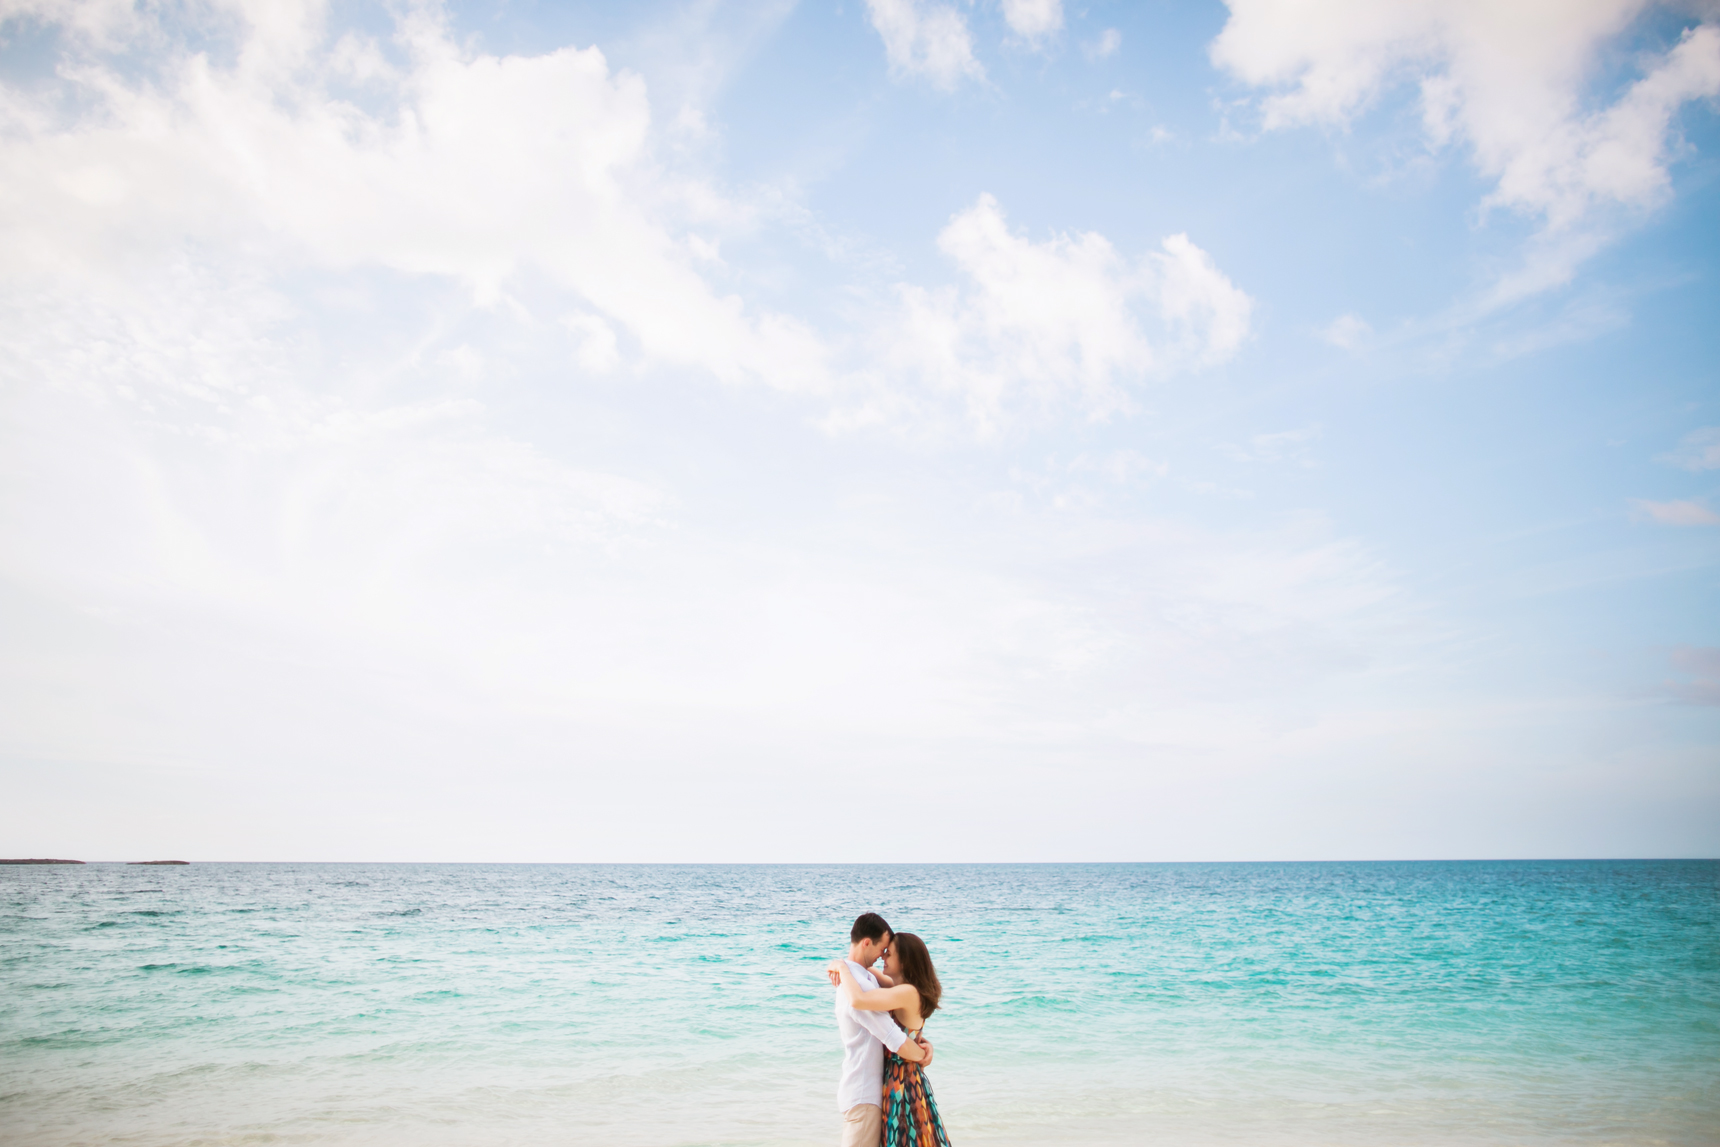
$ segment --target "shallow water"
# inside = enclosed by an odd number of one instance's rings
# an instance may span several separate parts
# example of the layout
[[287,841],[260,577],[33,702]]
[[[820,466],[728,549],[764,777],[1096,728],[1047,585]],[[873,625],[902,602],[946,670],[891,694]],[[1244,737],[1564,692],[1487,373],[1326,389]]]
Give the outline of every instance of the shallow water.
[[930,1075],[954,1143],[1720,1144],[1720,863],[1691,861],[1181,865],[837,866],[232,865],[0,867],[0,1140],[7,1144],[834,1144],[837,1047],[823,962],[842,950],[852,915],[870,907],[929,942],[946,988],[946,1006],[927,1027],[938,1049]]

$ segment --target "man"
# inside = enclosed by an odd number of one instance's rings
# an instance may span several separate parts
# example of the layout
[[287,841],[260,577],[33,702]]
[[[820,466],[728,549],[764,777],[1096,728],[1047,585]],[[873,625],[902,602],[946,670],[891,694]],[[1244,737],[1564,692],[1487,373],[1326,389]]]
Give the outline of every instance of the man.
[[[888,1049],[913,1063],[930,1064],[932,1056],[931,1042],[911,1040],[887,1013],[856,1010],[847,1003],[847,995],[838,987],[834,1012],[845,1051],[838,1091],[838,1108],[844,1119],[842,1147],[879,1147],[882,1137],[882,1086],[884,1051]],[[894,934],[880,915],[869,912],[858,917],[851,928],[851,945],[847,960],[857,981],[867,990],[880,986],[870,969],[886,950]]]

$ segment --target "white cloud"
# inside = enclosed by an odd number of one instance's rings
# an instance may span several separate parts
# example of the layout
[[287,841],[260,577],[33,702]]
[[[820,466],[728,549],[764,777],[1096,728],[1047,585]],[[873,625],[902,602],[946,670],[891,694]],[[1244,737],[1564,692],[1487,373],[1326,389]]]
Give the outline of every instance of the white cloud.
[[[653,168],[649,147],[650,115],[642,80],[611,72],[599,50],[567,48],[536,57],[474,55],[455,46],[442,24],[421,14],[402,17],[398,37],[399,68],[381,62],[376,45],[326,44],[318,6],[240,6],[244,29],[231,67],[204,53],[171,52],[148,80],[96,53],[61,69],[62,88],[36,100],[6,88],[0,110],[8,137],[0,152],[0,180],[8,190],[0,237],[9,253],[2,272],[17,281],[43,275],[113,274],[174,257],[187,244],[256,261],[265,251],[322,269],[375,267],[460,280],[485,304],[495,304],[522,271],[543,274],[630,336],[644,362],[707,370],[726,381],[757,381],[786,389],[818,388],[827,382],[822,344],[803,323],[718,295],[694,268],[696,247],[679,235],[694,214],[724,209],[703,189]],[[357,58],[379,111],[365,111],[332,93],[331,83],[351,76]],[[74,101],[84,109],[71,123],[60,122],[58,109]],[[136,34],[147,47],[164,39],[159,29]]]
[[63,27],[70,34],[86,42],[105,46],[135,35],[144,26],[131,0],[0,0],[0,21],[27,20]]
[[1332,345],[1345,350],[1353,350],[1363,343],[1372,334],[1372,328],[1366,321],[1351,312],[1341,315],[1325,328],[1317,332],[1320,338]]
[[1179,233],[1162,240],[1163,252],[1149,256],[1161,276],[1157,292],[1161,314],[1179,337],[1178,346],[1200,365],[1213,365],[1232,358],[1249,335],[1253,301],[1219,270],[1209,254],[1193,244],[1186,234]]
[[883,39],[891,73],[900,76],[923,76],[942,89],[952,89],[964,79],[984,79],[984,70],[973,54],[972,37],[965,18],[953,6],[910,0],[867,0],[867,10],[873,25]]
[[1720,515],[1697,502],[1689,500],[1676,500],[1661,502],[1638,499],[1635,503],[1640,511],[1659,524],[1675,526],[1689,526],[1720,525]]
[[[194,52],[153,16],[108,20],[71,51],[57,88],[37,95],[0,87],[0,182],[8,191],[0,216],[0,286],[30,315],[30,299],[78,284],[115,310],[170,266],[195,266],[209,283],[225,275],[257,300],[273,297],[253,272],[266,276],[399,274],[410,280],[462,285],[476,305],[566,331],[562,362],[588,376],[668,367],[848,401],[856,385],[876,410],[838,417],[899,422],[923,408],[926,393],[959,396],[982,426],[996,425],[1012,395],[1043,403],[1071,394],[1093,416],[1128,407],[1127,386],[1147,375],[1223,362],[1247,336],[1252,302],[1184,235],[1170,235],[1157,252],[1126,260],[1099,234],[1060,236],[1040,244],[1012,234],[989,196],[946,226],[938,245],[967,277],[961,290],[904,286],[883,338],[840,374],[821,335],[799,319],[717,293],[705,276],[722,273],[721,228],[746,212],[655,160],[644,81],[612,70],[598,49],[565,48],[536,57],[482,55],[459,47],[436,16],[409,10],[387,43],[349,34],[331,42],[317,6],[240,6],[206,36],[231,35],[230,51]],[[882,27],[909,16],[916,60],[956,59],[926,46],[938,38],[936,12],[878,7]],[[448,358],[470,383],[492,368],[469,353]],[[243,337],[267,340],[272,320],[256,319]],[[350,83],[364,84],[363,107],[346,98]]]
[[1029,41],[1040,41],[1054,34],[1063,27],[1064,17],[1061,0],[1002,0],[1002,9],[1007,25],[1017,35]]
[[595,374],[605,374],[615,369],[621,360],[614,331],[610,324],[598,316],[590,314],[573,314],[564,319],[565,324],[579,335],[579,344],[575,354],[576,361],[586,370]]
[[[1291,6],[1267,0],[1228,0],[1232,15],[1210,49],[1214,63],[1250,85],[1276,89],[1261,102],[1263,121],[1268,130],[1312,123],[1345,124],[1387,89],[1406,82],[1418,83],[1424,129],[1434,146],[1460,139],[1469,146],[1477,166],[1495,185],[1485,202],[1537,215],[1552,233],[1575,227],[1603,207],[1649,208],[1662,200],[1669,184],[1666,163],[1673,116],[1687,101],[1720,94],[1720,28],[1708,23],[1688,29],[1673,48],[1646,63],[1643,75],[1608,106],[1587,111],[1586,88],[1602,53],[1643,11],[1646,0],[1460,0],[1410,0],[1385,5],[1359,0],[1319,0]],[[1576,249],[1551,243],[1511,297],[1567,279],[1572,265],[1592,251],[1593,241],[1578,239]]]
[[1315,465],[1308,448],[1310,443],[1319,437],[1321,432],[1319,427],[1308,427],[1300,429],[1251,435],[1246,445],[1227,444],[1221,448],[1226,455],[1238,461],[1274,463],[1289,462],[1305,467]]
[[1679,44],[1663,57],[1612,106],[1586,118],[1567,113],[1538,125],[1539,138],[1521,130],[1502,130],[1487,117],[1498,109],[1465,117],[1465,131],[1475,142],[1482,169],[1500,180],[1489,201],[1543,213],[1552,227],[1565,227],[1599,204],[1610,203],[1647,207],[1662,200],[1670,183],[1665,164],[1671,120],[1683,103],[1720,94],[1720,27],[1705,25],[1687,30]]
[[1084,48],[1085,54],[1091,59],[1100,59],[1107,58],[1117,53],[1120,49],[1122,38],[1120,31],[1114,28],[1109,28],[1102,33],[1098,40]]
[[984,194],[973,206],[955,216],[938,236],[938,246],[966,276],[965,287],[936,290],[910,285],[901,286],[902,318],[882,352],[890,364],[922,377],[936,390],[961,395],[972,418],[984,429],[995,429],[1015,398],[1045,405],[1070,396],[1096,418],[1129,407],[1128,386],[1152,374],[1219,363],[1233,356],[1249,333],[1252,300],[1219,270],[1209,255],[1180,233],[1164,239],[1160,250],[1132,260],[1121,256],[1106,238],[1096,233],[1058,235],[1039,243],[1010,230],[999,202]]
[[1695,472],[1720,469],[1720,427],[1704,427],[1694,431],[1684,437],[1677,449],[1661,459],[1681,468]]

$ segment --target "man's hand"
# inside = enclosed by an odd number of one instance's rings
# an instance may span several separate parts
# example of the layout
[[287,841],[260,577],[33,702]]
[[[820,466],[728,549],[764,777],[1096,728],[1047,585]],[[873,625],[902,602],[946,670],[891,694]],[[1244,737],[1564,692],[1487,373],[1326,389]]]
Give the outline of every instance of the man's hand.
[[924,1053],[924,1058],[919,1062],[922,1068],[930,1065],[933,1058],[933,1047],[931,1042],[922,1036],[915,1037],[915,1041]]

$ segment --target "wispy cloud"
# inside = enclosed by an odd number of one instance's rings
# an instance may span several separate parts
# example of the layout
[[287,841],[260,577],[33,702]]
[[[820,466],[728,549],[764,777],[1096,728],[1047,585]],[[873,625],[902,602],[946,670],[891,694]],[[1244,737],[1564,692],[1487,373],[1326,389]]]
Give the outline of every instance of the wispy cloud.
[[[728,381],[813,390],[828,382],[824,346],[805,324],[719,295],[701,275],[689,229],[722,223],[731,207],[696,183],[666,175],[648,160],[651,120],[644,84],[637,76],[612,73],[601,51],[569,48],[534,57],[474,55],[455,45],[443,23],[423,14],[402,18],[390,64],[359,69],[377,111],[364,112],[333,89],[354,79],[353,59],[382,58],[376,45],[329,44],[312,6],[285,36],[276,9],[248,9],[231,67],[184,48],[155,61],[158,75],[143,79],[103,54],[89,53],[62,74],[84,110],[72,124],[59,121],[51,95],[36,102],[12,90],[3,109],[10,130],[0,167],[10,197],[0,236],[10,252],[3,275],[12,284],[79,273],[116,278],[141,261],[172,259],[188,237],[216,256],[245,247],[248,261],[267,251],[285,262],[327,269],[374,267],[462,281],[480,305],[495,306],[522,271],[546,275],[595,316],[593,361],[608,360],[617,329],[645,362],[705,369]],[[139,30],[139,45],[154,48],[159,39]]]
[[1100,417],[1130,407],[1128,385],[1157,374],[1215,364],[1233,357],[1249,335],[1253,303],[1186,234],[1168,236],[1158,250],[1132,260],[1121,255],[1106,238],[1095,233],[1056,235],[1039,243],[1010,229],[1000,203],[984,194],[973,206],[955,216],[939,235],[938,246],[966,276],[963,286],[938,289],[902,284],[898,325],[886,325],[888,345],[879,352],[892,371],[923,379],[932,392],[960,395],[972,419],[985,430],[995,430],[1015,404],[1042,405],[1069,398],[1091,416]]
[[1002,10],[1006,23],[1013,33],[1031,43],[1041,43],[1062,29],[1064,20],[1062,0],[1002,0]]
[[1675,450],[1659,459],[1684,469],[1695,472],[1720,469],[1720,427],[1704,427],[1696,430],[1685,436]]
[[1482,174],[1494,183],[1482,206],[1514,208],[1540,220],[1544,233],[1526,252],[1525,266],[1497,291],[1501,305],[1569,281],[1576,266],[1609,240],[1608,208],[1649,209],[1664,201],[1670,185],[1667,164],[1674,116],[1684,104],[1720,93],[1720,26],[1705,22],[1686,28],[1679,42],[1644,64],[1642,75],[1606,107],[1586,112],[1582,89],[1599,54],[1629,27],[1644,8],[1643,0],[1602,0],[1549,7],[1544,18],[1499,19],[1492,8],[1418,0],[1381,7],[1356,0],[1321,0],[1292,8],[1261,0],[1228,0],[1232,15],[1209,51],[1215,64],[1250,85],[1273,89],[1259,104],[1263,127],[1272,130],[1313,123],[1346,124],[1392,86],[1417,82],[1425,137],[1434,148],[1462,141]]
[[1109,28],[1104,30],[1097,40],[1083,46],[1083,50],[1089,59],[1095,60],[1108,58],[1114,55],[1120,50],[1122,42],[1122,33],[1117,28]]
[[[1127,387],[1147,375],[1211,364],[1232,356],[1248,334],[1252,303],[1186,235],[1170,235],[1156,252],[1126,260],[1100,235],[1057,236],[1039,244],[1009,232],[999,205],[987,195],[950,222],[936,242],[967,278],[960,289],[901,284],[896,305],[860,320],[871,332],[822,333],[804,320],[716,291],[709,276],[723,268],[719,237],[747,212],[707,184],[653,161],[654,132],[643,80],[611,69],[599,50],[567,48],[536,57],[482,55],[462,48],[434,15],[407,14],[387,44],[348,34],[332,43],[314,7],[297,10],[291,37],[261,8],[240,26],[230,66],[182,48],[157,56],[152,81],[136,79],[123,67],[124,35],[157,46],[162,36],[117,19],[62,82],[86,108],[69,124],[56,119],[48,97],[7,96],[13,132],[0,157],[11,199],[0,228],[12,254],[0,276],[27,316],[62,283],[121,293],[185,256],[187,236],[196,236],[200,282],[243,281],[258,267],[330,274],[377,271],[462,285],[479,310],[508,309],[567,332],[569,365],[592,375],[687,368],[731,384],[754,383],[819,398],[865,423],[887,408],[895,425],[938,396],[958,395],[977,425],[994,428],[1015,399],[1076,395],[1081,409],[1098,416],[1128,406]],[[920,62],[972,58],[929,47],[939,36],[962,38],[934,12],[874,6],[883,27],[898,19]],[[368,112],[341,98],[338,87],[363,80]],[[832,342],[862,348],[838,365]],[[528,281],[551,286],[527,304]]]
[[1222,453],[1236,461],[1270,463],[1286,462],[1305,467],[1315,466],[1309,447],[1320,435],[1320,427],[1307,427],[1295,430],[1256,434],[1247,439],[1246,444],[1226,444],[1220,448]]
[[965,79],[983,80],[986,73],[974,54],[972,36],[965,17],[954,6],[921,0],[866,0],[870,21],[883,40],[891,73],[901,77],[923,77],[939,88],[951,90]]
[[1324,341],[1343,350],[1354,350],[1363,344],[1373,332],[1371,326],[1359,316],[1353,313],[1347,313],[1340,316],[1327,326],[1316,333]]
[[1660,502],[1640,499],[1634,502],[1639,512],[1658,524],[1674,526],[1701,526],[1720,525],[1720,515],[1698,502],[1690,500],[1675,500]]

